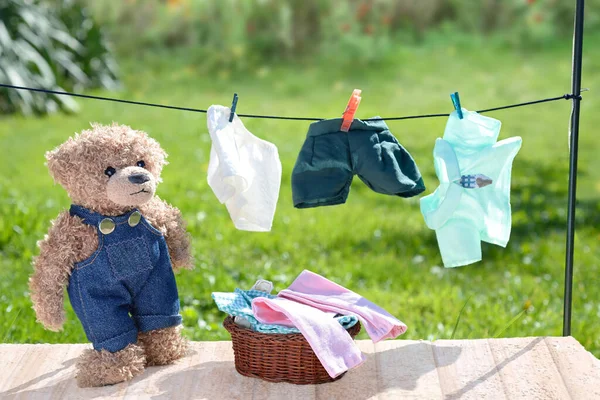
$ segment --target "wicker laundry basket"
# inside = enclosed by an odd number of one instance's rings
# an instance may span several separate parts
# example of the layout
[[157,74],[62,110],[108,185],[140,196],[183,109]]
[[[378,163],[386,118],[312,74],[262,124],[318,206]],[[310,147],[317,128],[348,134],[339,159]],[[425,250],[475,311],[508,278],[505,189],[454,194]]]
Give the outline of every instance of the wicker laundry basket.
[[[330,377],[320,362],[302,334],[267,334],[257,332],[238,326],[229,315],[223,322],[223,326],[231,334],[235,360],[235,368],[242,375],[259,378],[271,382],[287,382],[295,384],[316,384],[330,382],[340,379],[343,374],[335,378]],[[347,330],[353,339],[360,331],[361,326],[359,322]]]

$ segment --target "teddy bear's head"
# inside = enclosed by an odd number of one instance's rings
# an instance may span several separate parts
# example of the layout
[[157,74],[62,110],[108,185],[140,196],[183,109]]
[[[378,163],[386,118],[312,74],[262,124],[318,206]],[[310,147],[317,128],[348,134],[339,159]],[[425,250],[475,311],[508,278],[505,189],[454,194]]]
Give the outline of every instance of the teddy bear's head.
[[166,154],[157,141],[151,138],[144,132],[134,130],[127,126],[115,124],[109,125],[92,124],[92,129],[82,131],[55,149],[46,153],[47,165],[55,181],[65,188],[74,203],[99,213],[109,215],[118,215],[149,201],[154,195],[162,168],[166,163]]

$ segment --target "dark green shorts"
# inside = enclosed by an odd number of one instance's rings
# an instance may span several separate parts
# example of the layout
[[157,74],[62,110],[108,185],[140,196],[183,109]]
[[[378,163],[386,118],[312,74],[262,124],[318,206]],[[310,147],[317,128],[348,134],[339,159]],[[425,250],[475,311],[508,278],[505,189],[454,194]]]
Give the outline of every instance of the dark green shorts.
[[353,177],[356,173],[361,180],[375,192],[403,197],[411,197],[423,192],[425,188],[420,172],[412,157],[391,133],[384,121],[363,121],[355,119],[348,133],[340,131],[342,119],[332,119],[311,123],[306,140],[300,152],[292,173],[292,188],[294,205],[297,209],[340,204],[345,203]]

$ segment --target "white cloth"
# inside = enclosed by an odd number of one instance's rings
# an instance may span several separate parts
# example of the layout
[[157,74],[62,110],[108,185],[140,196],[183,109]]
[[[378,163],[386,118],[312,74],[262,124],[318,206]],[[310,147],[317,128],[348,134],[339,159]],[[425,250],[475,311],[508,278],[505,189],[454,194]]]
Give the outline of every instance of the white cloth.
[[208,183],[220,202],[225,204],[230,215],[237,229],[249,231],[270,231],[271,229],[280,189],[282,169],[277,147],[273,144],[258,138],[248,131],[239,118],[235,114],[233,122],[229,122],[230,109],[223,106],[213,105],[208,109],[207,118],[208,127],[212,143],[208,173]]

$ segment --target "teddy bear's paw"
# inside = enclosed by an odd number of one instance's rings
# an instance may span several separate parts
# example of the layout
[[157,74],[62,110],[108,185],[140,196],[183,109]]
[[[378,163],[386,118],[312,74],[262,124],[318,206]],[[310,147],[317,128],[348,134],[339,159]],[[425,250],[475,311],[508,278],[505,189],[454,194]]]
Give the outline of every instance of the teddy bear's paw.
[[38,321],[43,325],[45,329],[52,331],[57,332],[61,331],[63,329],[63,325],[65,321],[65,315],[62,311],[57,315],[44,315],[42,318],[38,317]]
[[91,349],[85,350],[78,360],[77,365],[77,381],[79,387],[94,387],[110,385],[130,380],[134,377],[143,373],[146,362],[144,351],[141,347],[135,344],[131,344],[118,352],[112,353],[105,350],[98,351]]
[[146,360],[148,366],[169,364],[185,356],[187,352],[189,343],[185,338],[181,336],[181,326],[177,326],[140,333],[138,336],[138,344],[143,347],[146,355]]
[[62,289],[59,295],[47,294],[48,290],[39,289],[39,283],[31,279],[30,283],[32,295],[33,308],[36,314],[37,321],[43,325],[45,329],[56,332],[61,330],[65,321],[65,310],[64,312]]

